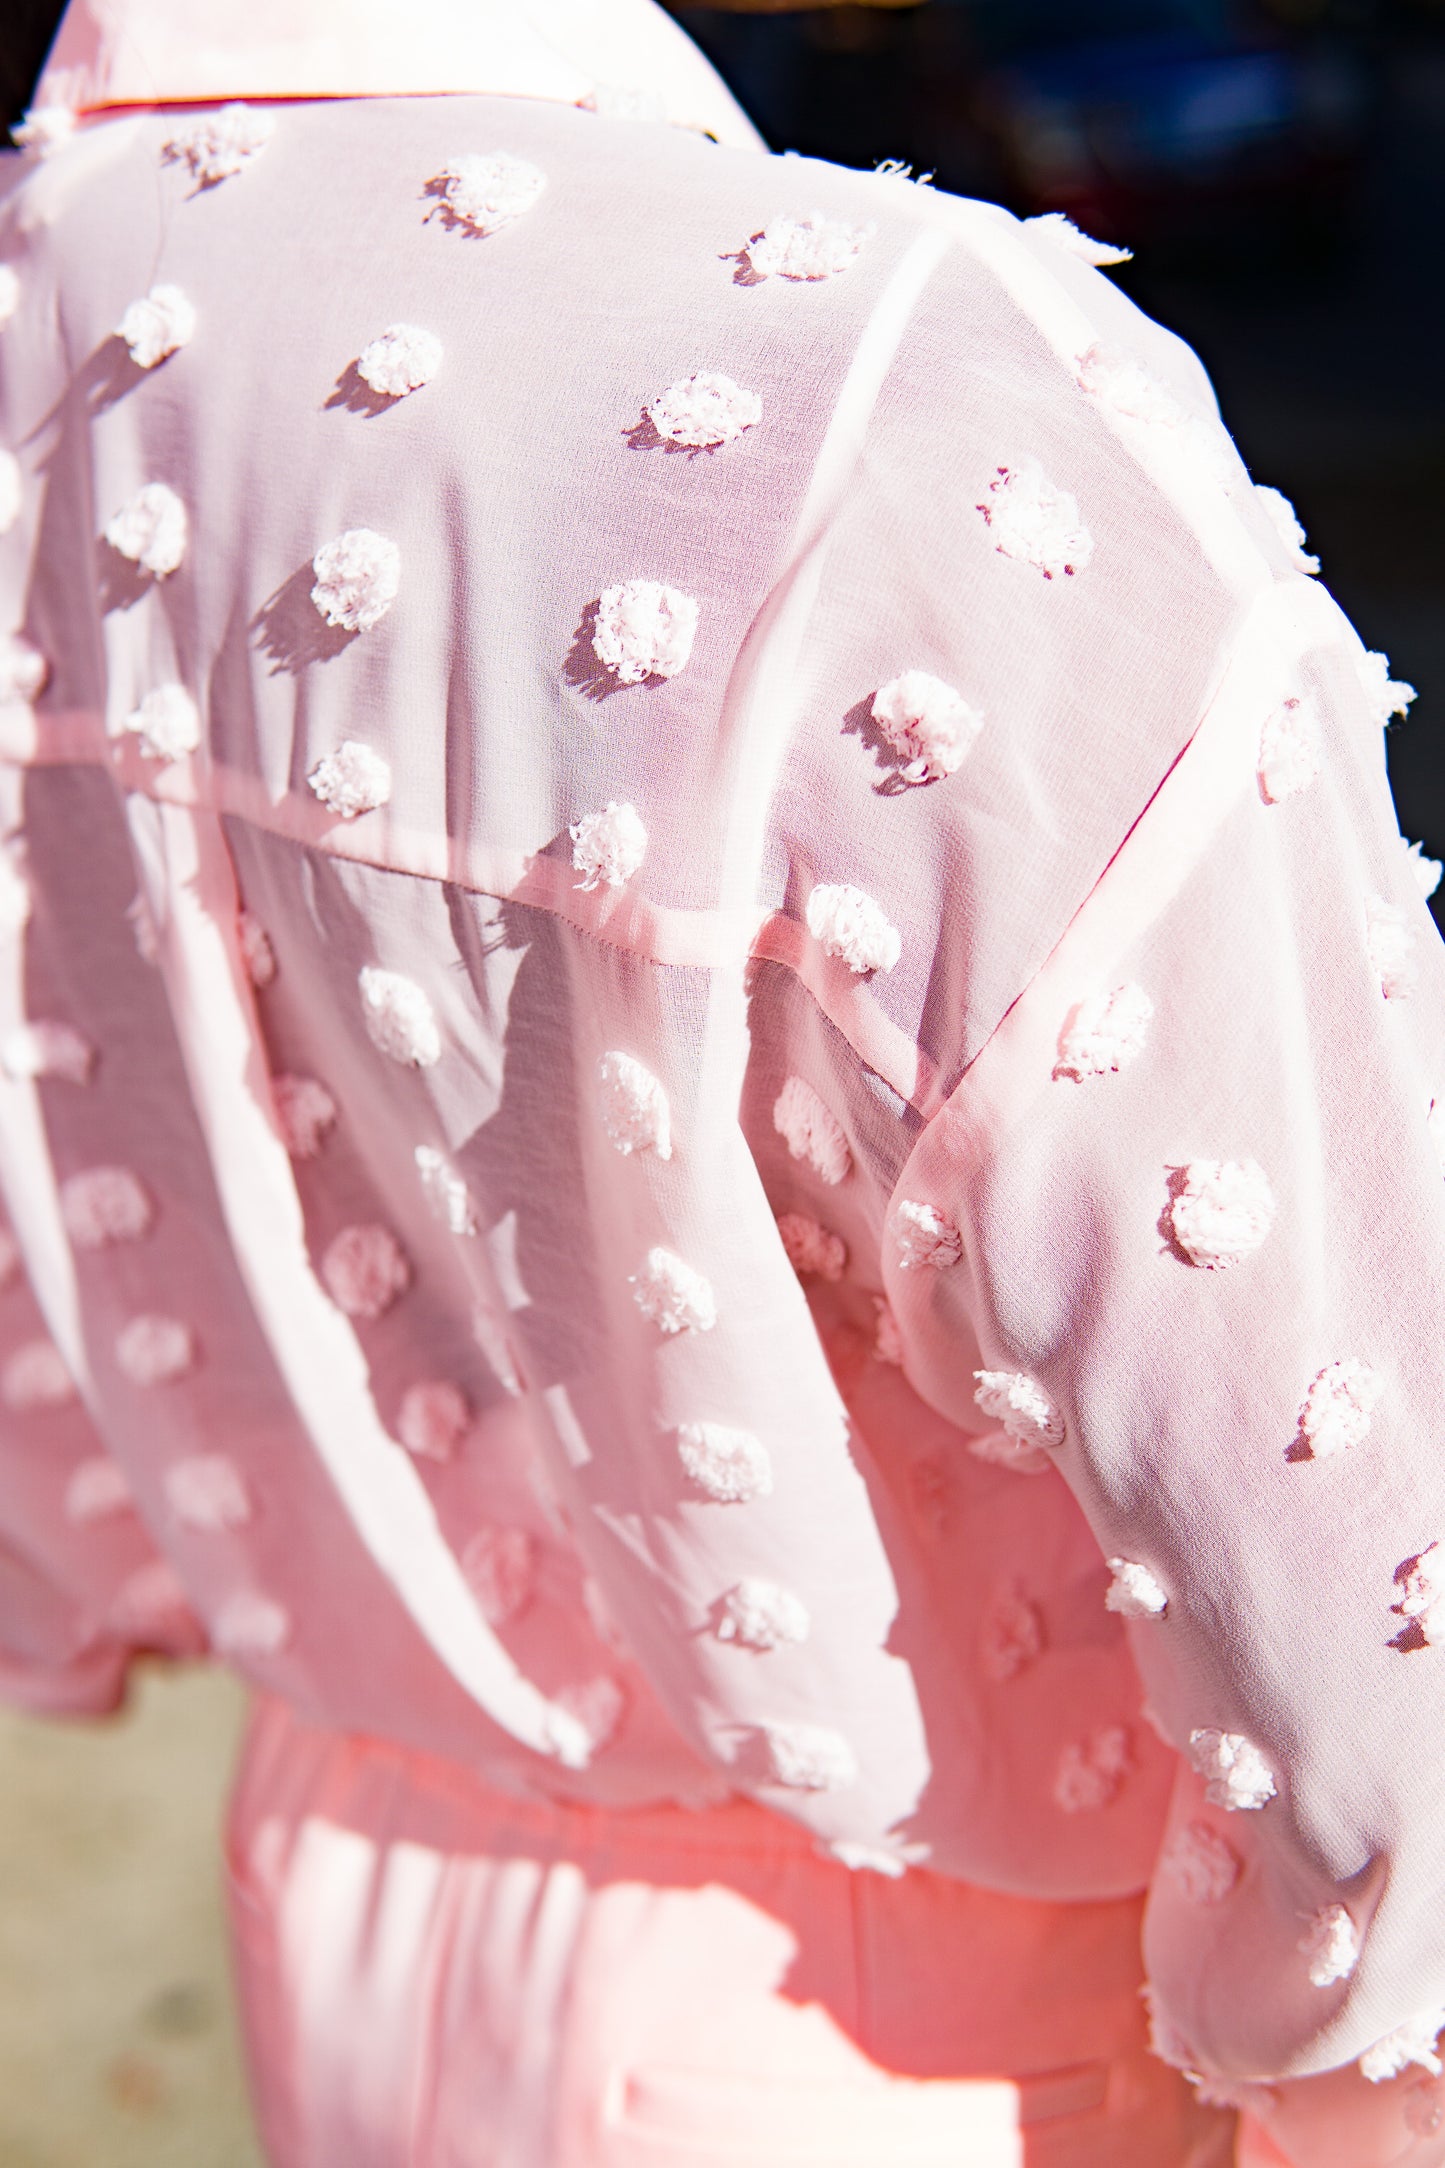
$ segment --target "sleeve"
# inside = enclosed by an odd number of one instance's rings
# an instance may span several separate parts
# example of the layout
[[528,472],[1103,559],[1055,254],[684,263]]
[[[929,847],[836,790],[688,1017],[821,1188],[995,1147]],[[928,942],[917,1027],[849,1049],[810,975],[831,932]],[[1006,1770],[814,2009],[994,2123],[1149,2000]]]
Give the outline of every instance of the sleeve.
[[[925,1132],[893,1197],[888,1277],[912,1381],[939,1410],[976,1433],[1000,1420],[1023,1455],[1045,1451],[1085,1512],[1113,1576],[1104,1602],[1126,1620],[1151,1720],[1180,1759],[1173,1803],[1151,1886],[1145,1938],[1156,2046],[1163,2055],[1272,2117],[1286,2157],[1320,2168],[1445,2157],[1408,2149],[1441,2125],[1436,2038],[1445,2022],[1445,1946],[1437,1912],[1445,1864],[1445,1356],[1440,1333],[1445,1284],[1445,963],[1426,900],[1434,868],[1398,834],[1379,727],[1403,697],[1318,585],[1285,578],[1250,612],[1199,729],[1060,941]],[[959,1240],[920,1245],[916,1230],[931,1211]]]
[[131,1491],[118,1464],[104,1451],[60,1351],[46,1332],[12,1234],[0,1228],[0,1701],[41,1715],[105,1715],[123,1700],[129,1662],[140,1651],[175,1656],[198,1654],[205,1643],[173,1570],[158,1552],[137,1516]]

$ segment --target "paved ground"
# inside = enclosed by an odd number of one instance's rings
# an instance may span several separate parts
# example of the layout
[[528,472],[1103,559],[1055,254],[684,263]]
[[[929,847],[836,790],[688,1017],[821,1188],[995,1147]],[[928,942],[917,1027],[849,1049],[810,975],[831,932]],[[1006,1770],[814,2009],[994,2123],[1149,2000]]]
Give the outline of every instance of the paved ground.
[[218,1820],[242,1714],[241,1691],[227,1675],[189,1667],[175,1672],[146,1668],[124,1716],[98,1725],[44,1724],[0,1712],[0,2168],[264,2168],[248,2123],[233,2023],[219,1896]]

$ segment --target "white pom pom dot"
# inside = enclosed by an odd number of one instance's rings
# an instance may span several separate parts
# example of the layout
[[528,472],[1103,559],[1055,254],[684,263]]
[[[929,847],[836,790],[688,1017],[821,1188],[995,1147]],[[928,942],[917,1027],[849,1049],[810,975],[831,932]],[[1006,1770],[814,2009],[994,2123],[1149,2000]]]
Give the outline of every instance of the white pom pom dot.
[[1254,1160],[1235,1161],[1196,1160],[1184,1167],[1181,1187],[1172,1204],[1170,1216],[1173,1233],[1193,1265],[1214,1271],[1234,1266],[1257,1250],[1269,1234],[1276,1208],[1274,1197],[1263,1171]]
[[762,401],[756,393],[747,391],[723,374],[700,372],[669,385],[645,410],[659,436],[671,443],[694,449],[715,447],[733,441],[762,419]]
[[329,1244],[321,1260],[321,1276],[336,1305],[348,1316],[368,1321],[379,1319],[407,1289],[412,1278],[409,1263],[394,1235],[383,1226],[367,1223],[345,1227]]
[[651,580],[633,579],[605,589],[599,598],[592,642],[598,661],[624,685],[640,684],[650,678],[672,678],[685,667],[691,655],[700,615],[696,599],[676,588]]
[[441,342],[433,333],[411,324],[394,324],[362,349],[356,364],[358,374],[375,394],[391,399],[399,399],[432,381],[444,358]]
[[143,370],[151,369],[190,342],[196,333],[197,319],[195,308],[180,288],[168,283],[153,286],[145,297],[128,305],[117,327],[117,335],[127,345],[132,361]]
[[431,1003],[421,986],[404,976],[369,965],[360,971],[358,983],[366,1029],[378,1050],[406,1066],[430,1067],[440,1059],[442,1048],[440,1032]]
[[845,963],[856,976],[894,968],[901,954],[901,936],[874,898],[852,884],[820,884],[811,890],[804,913],[809,930],[826,953]]
[[634,806],[610,801],[602,810],[584,816],[570,826],[569,834],[573,844],[572,863],[575,870],[584,876],[576,886],[589,893],[603,883],[613,889],[620,888],[642,865],[647,845],[647,832]]
[[188,522],[185,506],[179,496],[163,482],[146,483],[115,514],[104,529],[104,540],[121,556],[157,578],[169,577],[183,561],[188,539]]
[[386,614],[400,590],[401,556],[396,543],[369,528],[357,528],[344,531],[317,551],[311,563],[315,578],[310,597],[317,611],[329,625],[352,633],[372,629]]
[[368,745],[347,739],[332,753],[322,758],[309,772],[307,780],[312,792],[328,809],[347,821],[387,804],[392,794],[392,770],[384,757]]

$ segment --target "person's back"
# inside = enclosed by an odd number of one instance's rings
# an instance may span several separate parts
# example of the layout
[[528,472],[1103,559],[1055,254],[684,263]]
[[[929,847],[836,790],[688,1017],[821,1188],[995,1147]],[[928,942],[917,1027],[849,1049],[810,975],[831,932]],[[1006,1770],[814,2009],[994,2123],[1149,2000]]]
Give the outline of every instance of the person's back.
[[[798,1822],[866,1883],[890,1982],[922,1968],[931,1908],[1011,1896],[972,1954],[1035,1950],[1010,1996],[939,1982],[956,2060],[843,2019],[881,2068],[935,2080],[1107,2066],[1108,2044],[1033,2021],[1051,1964],[1083,2011],[1091,1959],[1043,1957],[1040,1901],[1097,1900],[1121,1949],[1150,1876],[1161,2044],[1175,2061],[1247,2078],[1340,2064],[1445,1995],[1413,1917],[1432,1865],[1417,1783],[1379,1810],[1419,1697],[1432,1541],[1419,1449],[1441,1397],[1434,1344],[1407,1347],[1379,1224],[1434,1270],[1443,1236],[1426,1108],[1444,1069],[1436,991],[1440,961],[1389,803],[1376,727],[1395,697],[1238,464],[1195,361],[1092,271],[1072,230],[624,116],[538,96],[356,99],[100,117],[11,186],[4,252],[15,272],[0,433],[20,459],[11,620],[50,662],[44,695],[3,710],[9,919],[0,1172],[41,1323],[17,1292],[4,1323],[16,1692],[105,1706],[132,1646],[211,1645],[301,1716],[529,1801],[616,1811],[612,1843],[679,1803],[746,1852],[750,1797]],[[1183,2114],[1162,2070],[1146,2114],[1068,2086],[1033,2116],[1028,2161],[1183,2161]],[[478,2130],[474,2156],[434,2132],[418,2159],[572,2160],[571,2140]],[[340,2140],[297,2109],[277,2158],[329,2168]],[[1329,1547],[1342,1577],[1317,1588],[1303,1565]],[[1351,1978],[1372,1915],[1383,1956]]]

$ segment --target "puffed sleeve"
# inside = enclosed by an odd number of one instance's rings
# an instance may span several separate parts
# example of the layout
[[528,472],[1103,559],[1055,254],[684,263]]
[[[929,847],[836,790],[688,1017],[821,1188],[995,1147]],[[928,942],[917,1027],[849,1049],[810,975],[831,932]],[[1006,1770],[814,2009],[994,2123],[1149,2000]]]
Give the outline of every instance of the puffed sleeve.
[[[1127,1622],[1151,1721],[1180,1757],[1173,1804],[1151,1887],[1145,1940],[1157,2047],[1219,2090],[1359,2065],[1298,2157],[1312,2168],[1410,2158],[1445,2010],[1439,1894],[1445,1875],[1445,1346],[1445,964],[1426,899],[1433,870],[1397,831],[1380,726],[1403,695],[1314,581],[1283,579],[1250,608],[1199,728],[1056,946],[922,1136],[892,1200],[887,1276],[911,1382],[947,1416],[977,1433],[1001,1423],[1021,1453],[1046,1454],[1084,1510],[1112,1572],[1104,1603]],[[955,1244],[919,1244],[920,1212],[958,1229]]]

